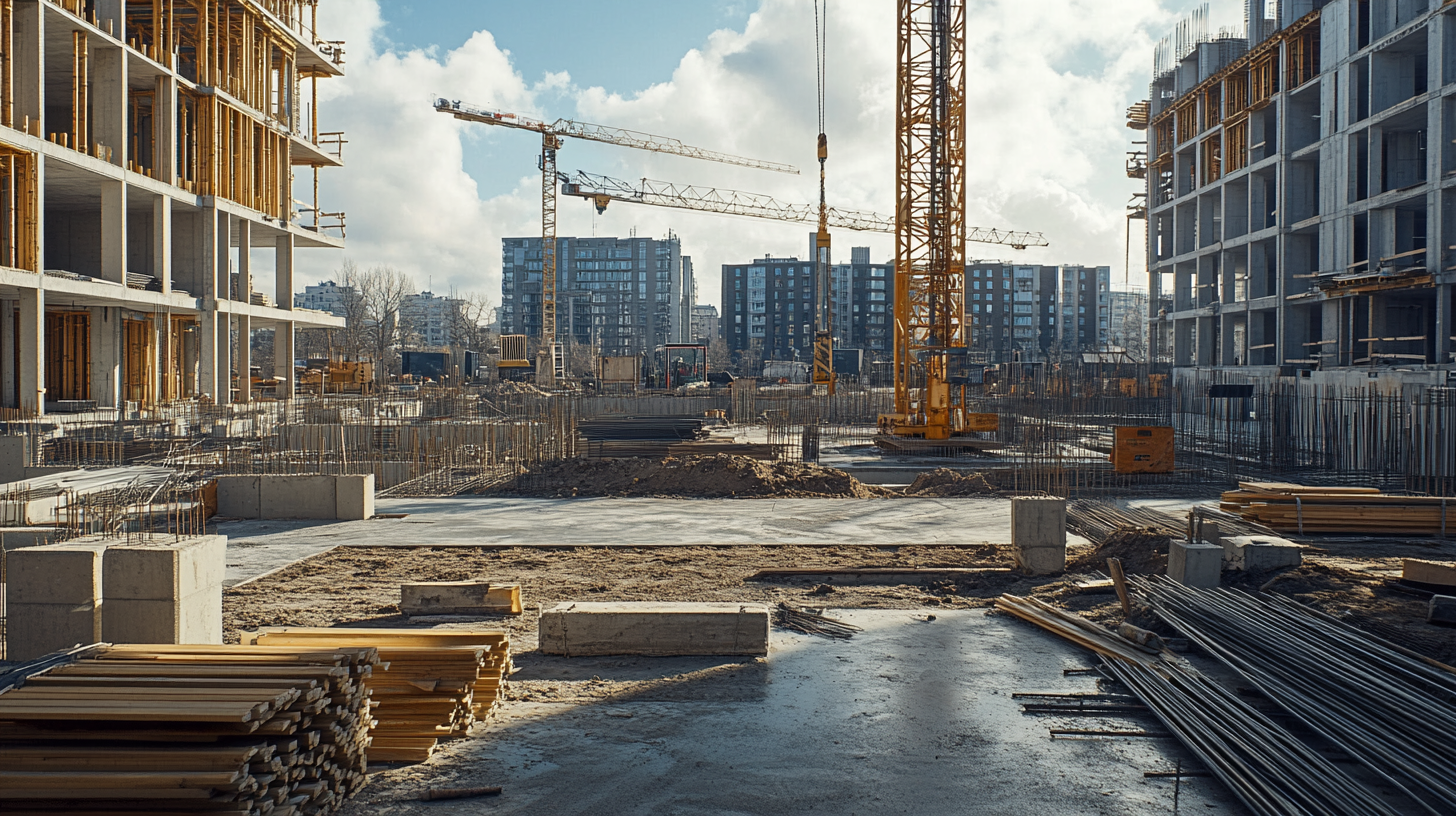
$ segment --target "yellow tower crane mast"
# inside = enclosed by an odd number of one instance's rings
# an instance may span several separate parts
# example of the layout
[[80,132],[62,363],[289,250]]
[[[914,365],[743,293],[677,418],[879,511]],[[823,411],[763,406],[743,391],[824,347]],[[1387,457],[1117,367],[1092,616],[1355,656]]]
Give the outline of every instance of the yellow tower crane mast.
[[[880,430],[889,437],[917,438],[954,448],[954,438],[973,429],[966,405],[969,362],[964,323],[966,171],[965,0],[899,0],[897,104],[897,187],[894,324],[895,413],[880,417]],[[912,384],[917,371],[923,371],[923,386]]]
[[551,123],[511,113],[476,107],[457,100],[437,98],[434,105],[436,110],[464,121],[539,132],[541,136],[542,146],[539,166],[542,173],[542,334],[543,348],[537,367],[538,382],[551,383],[562,374],[563,362],[557,344],[556,295],[557,269],[556,247],[557,155],[567,137],[751,168],[798,175],[800,170],[790,165],[747,158],[686,145],[678,140],[619,128],[561,119]]

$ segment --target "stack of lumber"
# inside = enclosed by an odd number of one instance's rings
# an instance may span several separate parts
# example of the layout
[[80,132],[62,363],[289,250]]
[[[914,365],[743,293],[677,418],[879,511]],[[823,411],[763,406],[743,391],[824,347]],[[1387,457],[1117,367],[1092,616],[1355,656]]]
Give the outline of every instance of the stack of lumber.
[[463,735],[472,723],[489,717],[499,701],[505,679],[511,671],[508,634],[502,631],[410,629],[267,628],[243,635],[243,641],[269,646],[332,648],[367,646],[377,648],[381,663],[368,684],[375,708],[369,757],[373,761],[400,762],[423,761],[434,753],[440,739]]
[[18,814],[92,813],[243,814],[250,816],[296,816],[332,813],[365,782],[370,703],[366,684],[378,658],[374,650],[219,646],[147,646],[102,646],[83,658],[44,669],[0,695],[0,812]]
[[1361,535],[1375,534],[1447,536],[1456,533],[1456,499],[1434,497],[1387,495],[1374,488],[1348,487],[1314,487],[1288,483],[1240,482],[1239,489],[1223,493],[1220,509],[1282,532],[1301,534],[1328,534]]

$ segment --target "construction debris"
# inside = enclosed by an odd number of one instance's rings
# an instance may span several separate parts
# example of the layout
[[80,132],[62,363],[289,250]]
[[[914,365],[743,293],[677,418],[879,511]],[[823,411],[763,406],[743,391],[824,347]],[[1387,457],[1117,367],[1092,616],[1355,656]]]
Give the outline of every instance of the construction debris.
[[486,489],[483,493],[540,496],[630,496],[724,498],[869,498],[888,495],[888,491],[864,485],[843,471],[811,464],[788,462],[764,462],[740,456],[718,455],[714,456],[668,457],[660,460],[628,459],[593,462],[569,461],[544,465],[520,477],[514,486]]
[[823,611],[813,612],[806,608],[796,608],[780,601],[774,608],[773,622],[778,627],[811,635],[817,635],[834,639],[849,639],[863,629],[852,624],[824,616]]
[[369,730],[369,759],[384,762],[421,762],[435,753],[439,740],[463,735],[473,723],[489,718],[499,702],[506,678],[512,670],[508,636],[505,632],[452,630],[280,628],[271,627],[243,635],[243,642],[265,646],[326,649],[370,647],[378,652],[381,663],[367,684],[375,706],[374,721]]

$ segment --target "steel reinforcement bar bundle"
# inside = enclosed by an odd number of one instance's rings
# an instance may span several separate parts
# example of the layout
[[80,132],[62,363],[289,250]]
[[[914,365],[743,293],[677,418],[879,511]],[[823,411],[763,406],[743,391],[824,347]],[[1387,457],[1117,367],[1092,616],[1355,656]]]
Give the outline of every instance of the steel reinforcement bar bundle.
[[1407,796],[1422,812],[1444,815],[1456,813],[1456,697],[1456,675],[1452,669],[1374,637],[1286,598],[1229,590],[1196,590],[1167,580],[1132,579],[1160,618],[1245,678],[1273,702],[1368,769],[1375,776]]

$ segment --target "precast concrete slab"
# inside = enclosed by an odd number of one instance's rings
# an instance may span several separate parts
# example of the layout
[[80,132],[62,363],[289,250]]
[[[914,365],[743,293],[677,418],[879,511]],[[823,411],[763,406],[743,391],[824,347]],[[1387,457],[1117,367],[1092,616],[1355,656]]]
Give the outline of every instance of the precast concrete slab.
[[[661,678],[625,696],[564,702],[507,701],[500,716],[421,765],[374,774],[370,786],[342,809],[342,816],[525,814],[644,816],[796,814],[952,816],[1135,816],[1173,812],[1174,782],[1143,777],[1145,772],[1198,766],[1174,739],[1051,739],[1049,728],[1164,730],[1150,714],[1130,719],[1023,714],[1014,692],[1086,693],[1098,690],[1093,677],[1063,675],[1063,671],[1093,665],[1096,658],[1023,622],[974,610],[934,613],[868,610],[830,610],[830,615],[864,628],[851,640],[835,641],[774,630],[768,659],[549,658],[527,653],[515,680],[633,680],[645,673]],[[1183,779],[1178,792],[1180,812],[1210,816],[1242,816],[1244,812],[1217,780]],[[502,785],[502,796],[458,802],[399,802],[424,787],[469,787]]]
[[[375,506],[377,514],[407,514],[406,518],[332,523],[313,521],[242,521],[221,523],[216,531],[229,537],[227,586],[232,586],[337,546],[580,546],[627,547],[703,545],[881,545],[1010,543],[1011,503],[1003,498],[889,499],[691,499],[615,498],[527,499],[487,497],[457,497],[445,499],[380,499]],[[1084,538],[1068,535],[1069,544],[1089,545]]]

